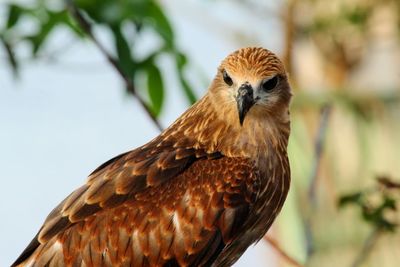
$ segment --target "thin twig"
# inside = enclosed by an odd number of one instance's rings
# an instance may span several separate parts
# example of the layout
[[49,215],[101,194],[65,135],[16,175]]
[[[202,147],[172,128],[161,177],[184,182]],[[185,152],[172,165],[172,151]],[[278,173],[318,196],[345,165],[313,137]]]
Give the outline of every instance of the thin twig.
[[284,259],[289,263],[294,266],[298,267],[302,267],[304,266],[297,261],[298,260],[293,259],[293,257],[289,256],[280,246],[276,240],[267,235],[265,235],[264,238],[265,241],[269,243],[274,250]]
[[306,253],[308,259],[311,256],[314,250],[312,228],[312,213],[316,206],[316,188],[318,175],[320,167],[320,164],[324,148],[324,142],[326,135],[327,128],[328,122],[330,118],[331,110],[332,109],[331,104],[325,104],[321,109],[321,116],[318,130],[315,143],[315,158],[310,176],[310,183],[308,193],[308,197],[311,209],[305,219],[304,226],[305,230],[306,248]]
[[293,50],[295,35],[295,19],[296,6],[298,1],[296,0],[289,0],[286,5],[284,14],[282,18],[284,25],[284,34],[285,42],[284,40],[285,47],[284,45],[283,60],[284,64],[288,73],[292,75],[293,69],[293,65],[292,58]]
[[356,258],[351,266],[352,267],[357,267],[361,265],[367,258],[376,243],[382,232],[379,227],[376,227],[369,235],[367,239],[366,239],[360,252]]
[[15,57],[14,51],[13,50],[10,44],[0,35],[0,41],[3,45],[7,54],[7,59],[9,62],[12,68],[11,68],[13,72],[14,78],[18,76],[18,63]]
[[324,147],[324,142],[325,140],[327,127],[331,112],[331,104],[325,104],[321,109],[321,117],[319,127],[316,138],[315,147],[315,159],[311,173],[310,178],[310,182],[308,194],[309,199],[314,207],[315,206],[316,198],[316,187],[319,170]]
[[159,130],[162,132],[163,128],[160,123],[154,115],[143,99],[136,93],[136,90],[134,85],[132,79],[128,77],[120,67],[117,60],[111,55],[94,35],[92,30],[92,26],[88,20],[84,16],[81,12],[75,5],[72,0],[66,0],[67,6],[71,14],[75,19],[78,24],[79,24],[81,28],[93,42],[104,56],[105,56],[108,61],[114,68],[118,73],[124,81],[127,89],[139,102],[142,107]]

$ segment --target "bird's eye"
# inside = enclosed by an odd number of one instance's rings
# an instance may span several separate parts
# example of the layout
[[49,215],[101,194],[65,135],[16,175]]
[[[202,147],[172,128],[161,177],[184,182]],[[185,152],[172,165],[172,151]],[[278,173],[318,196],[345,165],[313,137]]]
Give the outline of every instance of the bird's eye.
[[277,75],[272,78],[266,81],[262,84],[262,87],[264,91],[268,92],[272,90],[277,86],[278,82],[278,77]]
[[231,78],[227,73],[225,70],[223,70],[222,75],[223,75],[223,79],[226,84],[230,86],[234,83],[233,82]]

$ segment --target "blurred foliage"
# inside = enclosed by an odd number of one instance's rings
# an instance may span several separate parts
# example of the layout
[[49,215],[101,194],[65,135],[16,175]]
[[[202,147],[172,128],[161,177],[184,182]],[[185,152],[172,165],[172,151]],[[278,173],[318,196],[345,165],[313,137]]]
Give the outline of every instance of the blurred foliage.
[[[184,74],[187,61],[185,56],[177,47],[175,43],[175,34],[170,22],[156,0],[139,0],[104,0],[100,1],[90,0],[62,1],[34,0],[31,5],[25,5],[14,3],[5,4],[7,10],[5,23],[0,28],[0,37],[10,65],[15,74],[18,74],[20,64],[15,48],[22,42],[30,44],[32,57],[36,57],[43,48],[51,35],[61,27],[66,28],[76,37],[76,41],[82,41],[92,27],[110,32],[114,41],[114,56],[125,76],[135,83],[137,76],[144,74],[147,78],[147,90],[141,93],[147,96],[147,104],[154,115],[159,115],[164,103],[165,91],[163,74],[157,61],[160,56],[166,55],[175,61],[177,77],[182,86],[182,91],[191,104],[197,99]],[[153,34],[158,40],[158,46],[147,54],[144,58],[135,51],[135,47],[140,41],[144,32]],[[91,24],[86,29],[82,27],[82,23],[70,14],[71,7],[77,7]],[[23,28],[27,26],[36,28],[33,32],[28,32]],[[145,88],[137,88],[137,90],[145,90]]]
[[374,227],[380,230],[393,232],[397,229],[398,224],[390,213],[397,211],[400,192],[400,183],[393,180],[387,177],[377,177],[378,184],[372,188],[347,194],[341,196],[338,203],[339,207],[349,206],[352,205],[357,207],[361,210],[362,219],[370,224]]
[[[292,107],[298,122],[294,123],[292,139],[296,146],[296,151],[290,155],[292,159],[311,153],[308,158],[293,164],[293,174],[303,181],[297,181],[298,198],[302,204],[298,205],[303,231],[304,241],[299,247],[302,251],[307,266],[373,266],[385,262],[384,266],[396,266],[398,258],[386,255],[399,249],[400,240],[397,225],[400,215],[397,209],[400,205],[399,190],[387,188],[381,184],[382,176],[378,180],[378,185],[370,186],[370,180],[362,177],[373,177],[376,172],[394,174],[398,161],[400,144],[398,140],[400,129],[397,125],[400,112],[400,84],[391,83],[393,87],[388,88],[385,79],[374,73],[375,68],[383,68],[382,63],[394,68],[400,61],[386,62],[375,62],[375,66],[369,66],[370,72],[361,72],[374,56],[393,53],[393,57],[400,47],[399,33],[400,35],[399,19],[400,1],[395,0],[379,1],[362,0],[358,1],[291,0],[293,21],[284,20],[284,29],[292,32],[293,36],[285,40],[293,43],[287,46],[292,49],[284,54],[293,54],[298,61],[288,60],[289,68],[294,70],[291,76],[298,88]],[[318,110],[326,103],[332,103],[334,108],[329,124],[328,134],[318,174],[317,203],[314,208],[309,208],[311,200],[307,196],[308,186],[309,167],[297,166],[315,160],[312,155],[313,140],[318,129]],[[302,77],[308,74],[301,70],[307,68],[307,57],[303,56],[299,61],[302,52],[312,52],[306,53],[312,62],[319,63],[317,78],[324,77],[315,83]],[[362,80],[368,80],[369,76],[375,78],[376,84],[371,84]],[[342,207],[349,207],[337,210],[337,203]],[[371,246],[376,243],[379,236],[379,246]],[[370,253],[375,255],[366,261]],[[354,193],[341,194],[350,190]],[[382,231],[390,235],[381,235]],[[356,218],[360,212],[361,218]]]
[[[391,34],[400,35],[400,17],[395,13],[399,14],[400,8],[400,1],[396,0],[387,0],[381,1],[369,0],[351,1],[337,0],[328,2],[324,0],[292,0],[296,5],[296,13],[293,14],[294,18],[294,35],[297,40],[306,39],[311,39],[317,47],[319,52],[324,58],[327,69],[326,75],[330,82],[334,86],[339,87],[348,82],[347,77],[357,68],[368,53],[368,47],[377,35],[385,37],[384,35]],[[383,26],[386,30],[382,31],[382,27],[373,27],[378,22],[383,22],[387,24]],[[302,16],[306,12],[307,16]]]
[[338,206],[342,208],[345,206],[354,206],[359,209],[363,220],[371,225],[372,229],[365,241],[358,255],[353,262],[352,267],[362,266],[372,252],[379,240],[383,237],[382,233],[393,233],[397,230],[398,224],[398,211],[400,199],[400,183],[386,176],[378,176],[376,180],[377,184],[373,187],[347,194],[341,196],[338,202]]

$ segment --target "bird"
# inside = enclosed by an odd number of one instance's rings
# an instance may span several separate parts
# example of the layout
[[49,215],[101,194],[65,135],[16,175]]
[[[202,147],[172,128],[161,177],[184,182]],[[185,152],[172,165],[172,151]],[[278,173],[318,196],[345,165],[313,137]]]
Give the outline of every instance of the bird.
[[214,78],[205,95],[195,103],[159,135],[144,145],[115,157],[101,165],[89,175],[85,184],[74,191],[52,210],[36,236],[11,266],[232,266],[251,244],[258,242],[266,233],[283,206],[290,187],[290,170],[287,148],[290,131],[290,117],[289,108],[292,95],[288,77],[282,62],[273,52],[261,47],[245,47],[232,52],[221,63]]

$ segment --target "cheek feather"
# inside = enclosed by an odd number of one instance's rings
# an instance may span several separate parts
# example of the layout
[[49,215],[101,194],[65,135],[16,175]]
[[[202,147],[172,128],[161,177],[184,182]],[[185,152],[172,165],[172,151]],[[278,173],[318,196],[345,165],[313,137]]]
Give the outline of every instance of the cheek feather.
[[279,95],[277,94],[267,94],[269,95],[260,98],[256,104],[258,105],[265,106],[265,108],[269,108],[273,109],[273,106],[277,103],[279,102]]

